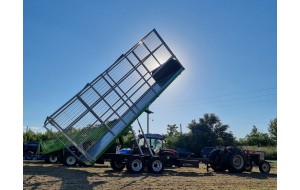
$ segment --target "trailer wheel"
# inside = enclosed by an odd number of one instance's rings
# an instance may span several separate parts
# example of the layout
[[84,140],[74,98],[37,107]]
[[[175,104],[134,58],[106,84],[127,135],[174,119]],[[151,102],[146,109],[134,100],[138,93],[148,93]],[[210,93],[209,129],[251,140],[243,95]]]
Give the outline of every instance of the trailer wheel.
[[218,149],[213,150],[210,154],[209,161],[211,166],[214,171],[219,172],[224,172],[226,169],[226,165],[224,163],[224,157],[220,154],[220,150]]
[[58,162],[58,156],[56,155],[49,155],[48,159],[50,164],[51,162],[53,164]]
[[148,162],[147,167],[149,172],[150,171],[151,173],[158,174],[159,174],[163,172],[164,170],[164,163],[161,158],[157,157],[153,157],[149,159]]
[[32,156],[25,156],[25,158],[24,156],[25,160],[32,160],[33,159]]
[[270,172],[270,168],[271,168],[269,163],[265,161],[261,161],[259,164],[259,169],[261,173],[269,173]]
[[245,159],[243,153],[238,149],[234,149],[229,152],[228,153],[227,159],[226,162],[228,167],[228,171],[234,173],[240,173],[244,171],[245,171]]
[[76,165],[78,160],[77,159],[74,155],[70,154],[68,154],[64,156],[63,161],[63,165],[70,167],[74,166]]
[[120,159],[111,159],[110,164],[111,168],[114,170],[118,171],[122,171],[124,169],[125,165]]
[[133,173],[139,173],[143,172],[145,165],[143,159],[137,156],[133,156],[131,157],[127,160],[126,167],[128,171],[128,172]]

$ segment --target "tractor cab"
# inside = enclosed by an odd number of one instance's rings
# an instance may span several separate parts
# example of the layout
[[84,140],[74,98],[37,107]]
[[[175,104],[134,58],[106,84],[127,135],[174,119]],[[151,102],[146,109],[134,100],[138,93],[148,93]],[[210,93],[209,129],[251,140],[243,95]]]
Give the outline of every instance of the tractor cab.
[[[164,143],[164,139],[162,135],[158,134],[146,134],[145,133],[145,138],[144,137],[142,134],[138,135],[138,146],[142,148],[142,149],[147,148],[148,148],[147,145],[148,144],[150,147],[154,152],[156,155],[163,147]],[[145,142],[145,140],[146,138],[147,143]]]

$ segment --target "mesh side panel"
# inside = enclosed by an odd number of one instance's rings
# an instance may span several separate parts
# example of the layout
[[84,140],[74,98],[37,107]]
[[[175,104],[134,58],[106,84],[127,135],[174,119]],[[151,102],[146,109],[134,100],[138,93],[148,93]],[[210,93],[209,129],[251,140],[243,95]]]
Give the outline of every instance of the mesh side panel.
[[144,80],[140,80],[137,82],[138,83],[134,85],[133,88],[131,88],[128,92],[127,90],[127,94],[130,98],[138,89],[139,87],[140,89],[140,85],[141,86],[145,83]]
[[153,51],[162,44],[161,40],[158,37],[154,32],[151,32],[149,36],[144,40],[144,44],[147,46],[150,51]]
[[[143,112],[143,111],[167,86],[171,82],[179,75],[177,72],[168,73],[163,70],[156,75],[158,79],[163,77],[164,81],[156,81],[152,75],[152,71],[160,71],[158,68],[164,66],[164,63],[171,58],[176,59],[154,29],[144,38],[126,53],[121,56],[117,61],[85,87],[75,96],[48,118],[45,126],[48,130],[53,131],[53,135],[58,139],[57,143],[50,142],[44,144],[49,151],[58,150],[63,146],[68,147],[73,145],[83,154],[79,156],[81,161],[91,162],[96,160],[118,135]],[[164,78],[164,73],[168,74],[168,77]]]
[[91,131],[92,126],[97,122],[96,117],[95,119],[94,115],[89,112],[84,116],[77,122],[71,127],[67,128],[64,132],[68,134],[76,143],[80,143],[81,142],[88,136]]
[[160,63],[164,63],[170,58],[171,58],[172,55],[171,54],[164,45],[162,46],[154,52],[154,55]]
[[113,114],[108,118],[109,119],[105,122],[108,127],[112,128],[120,118],[120,117],[115,114]]
[[107,82],[102,78],[99,80],[94,84],[93,85],[93,86],[98,93],[102,96],[110,90],[111,90],[111,89]]
[[105,98],[106,102],[110,105],[115,105],[113,104],[117,103],[120,98],[116,92],[114,91],[110,92]]
[[95,92],[93,89],[90,88],[82,94],[81,97],[88,105],[88,106],[92,106],[96,101],[100,99],[100,96],[96,93]]
[[112,76],[113,76],[113,80],[116,82],[117,82],[123,77],[127,75],[125,74],[128,74],[133,68],[126,59],[123,59],[123,60],[109,71],[109,75]]
[[121,108],[123,104],[124,106],[124,101],[120,99],[118,99],[120,100],[116,102],[112,107],[112,108],[114,111],[120,108],[120,106]]
[[[117,111],[117,114],[121,116],[127,111],[129,107],[127,105],[123,104]],[[130,105],[129,104],[129,106],[130,106]]]
[[134,83],[142,78],[140,76],[138,73],[138,72],[135,71],[129,75],[126,79],[127,80],[122,81],[122,82],[119,86],[122,90],[122,91],[126,92],[133,86],[134,86],[133,82]]
[[103,137],[108,131],[108,130],[104,125],[100,124],[97,124],[92,127],[94,127],[93,129],[91,134],[90,132],[90,134],[85,140],[82,144],[84,150],[88,150],[90,147],[94,145],[97,140],[98,139]]
[[112,112],[109,106],[103,101],[102,101],[96,105],[93,109],[94,112],[96,113],[100,113],[102,114],[98,114],[98,115],[102,121],[105,121],[106,120],[108,116],[105,116],[109,111]]
[[131,98],[132,101],[135,102],[149,89],[149,86],[148,85],[144,83],[143,87],[142,85],[140,89],[139,88],[135,94],[133,94],[133,96]]
[[151,72],[152,71],[158,67],[159,67],[159,63],[155,60],[153,56],[151,56],[145,60],[144,63],[145,66],[148,70],[149,71]]
[[63,111],[59,114],[55,116],[53,118],[56,122],[62,129],[66,128],[71,125],[71,123],[75,121],[77,119],[87,110],[85,106],[83,105],[82,104],[79,100],[75,100],[73,103],[68,105],[64,107]]
[[143,44],[140,44],[134,51],[134,52],[137,56],[139,60],[143,60],[147,55],[149,55],[150,52],[149,52]]
[[139,63],[139,60],[135,57],[133,53],[131,53],[127,55],[128,60],[135,66]]

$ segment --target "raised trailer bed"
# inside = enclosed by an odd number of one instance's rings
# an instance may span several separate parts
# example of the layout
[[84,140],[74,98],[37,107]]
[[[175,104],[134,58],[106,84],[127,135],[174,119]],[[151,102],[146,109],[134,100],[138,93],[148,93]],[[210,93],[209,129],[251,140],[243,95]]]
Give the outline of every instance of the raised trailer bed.
[[[155,29],[154,29],[143,38],[127,52],[123,54],[106,70],[87,85],[61,107],[51,115],[47,117],[44,126],[49,132],[51,132],[57,141],[53,142],[45,142],[42,146],[43,150],[48,158],[60,157],[61,162],[68,166],[72,166],[79,162],[82,164],[91,165],[97,161],[113,143],[117,138],[121,136],[130,126],[146,109],[182,72],[184,68],[160,36]],[[145,157],[148,162],[158,163],[157,158],[152,156],[151,158]]]

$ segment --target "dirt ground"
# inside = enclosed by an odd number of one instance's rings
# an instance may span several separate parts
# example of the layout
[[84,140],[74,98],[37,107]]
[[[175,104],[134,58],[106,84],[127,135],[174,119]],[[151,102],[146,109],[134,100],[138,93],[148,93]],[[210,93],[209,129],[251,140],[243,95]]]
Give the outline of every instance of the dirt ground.
[[206,189],[210,190],[219,189],[260,189],[276,189],[277,185],[277,168],[272,168],[270,174],[261,174],[256,166],[254,167],[252,172],[250,173],[245,172],[240,174],[225,173],[217,173],[212,171],[212,168],[208,173],[204,164],[200,164],[200,168],[176,168],[165,169],[164,173],[157,175],[146,172],[139,174],[131,174],[126,171],[118,172],[114,171],[110,168],[109,163],[103,165],[97,164],[92,167],[80,167],[78,166],[69,168],[59,164],[46,164],[42,161],[33,160],[29,161],[23,161],[23,189],[43,189],[47,190],[62,189],[78,189],[82,190],[103,189],[186,189]]

